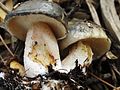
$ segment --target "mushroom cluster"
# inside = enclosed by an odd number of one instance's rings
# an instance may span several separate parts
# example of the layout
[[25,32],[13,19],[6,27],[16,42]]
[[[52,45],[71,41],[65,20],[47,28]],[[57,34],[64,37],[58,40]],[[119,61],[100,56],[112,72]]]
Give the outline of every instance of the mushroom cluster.
[[[107,52],[110,48],[111,43],[110,40],[105,33],[103,29],[99,26],[91,22],[78,20],[76,19],[71,20],[67,25],[66,19],[65,12],[59,5],[53,2],[38,0],[31,0],[23,3],[14,10],[7,15],[5,19],[5,23],[8,30],[11,34],[15,36],[19,39],[21,40],[25,40],[24,59],[24,65],[27,77],[34,77],[38,75],[38,74],[43,75],[47,73],[49,73],[49,65],[54,70],[64,69],[68,71],[69,72],[70,70],[75,68],[75,63],[77,59],[79,65],[83,67],[89,66],[94,58],[98,58],[100,57]],[[64,51],[68,51],[68,54],[64,56],[63,60],[61,60],[60,52],[64,53]]]

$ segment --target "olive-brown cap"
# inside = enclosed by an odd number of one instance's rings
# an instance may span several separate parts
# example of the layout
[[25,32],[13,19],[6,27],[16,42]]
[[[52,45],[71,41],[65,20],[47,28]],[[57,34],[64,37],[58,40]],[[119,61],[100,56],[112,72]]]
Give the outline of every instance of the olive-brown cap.
[[63,9],[58,5],[52,2],[45,1],[39,0],[34,0],[30,1],[27,1],[23,3],[14,10],[12,11],[6,16],[5,21],[6,27],[11,34],[12,34],[18,38],[22,40],[25,40],[26,34],[30,27],[35,23],[40,22],[44,22],[46,23],[52,28],[53,32],[58,40],[59,39],[60,39],[66,36],[66,31],[67,33],[66,29],[65,14]]
[[92,22],[86,21],[76,19],[74,20],[73,20],[69,23],[68,28],[69,29],[68,34],[66,38],[60,41],[59,45],[61,49],[62,50],[75,43],[79,41],[83,42],[85,44],[89,45],[91,48],[93,52],[95,57],[99,57],[109,50],[111,45],[111,41],[110,40],[107,36],[103,29],[104,28],[102,28],[98,25],[96,25],[96,24]]

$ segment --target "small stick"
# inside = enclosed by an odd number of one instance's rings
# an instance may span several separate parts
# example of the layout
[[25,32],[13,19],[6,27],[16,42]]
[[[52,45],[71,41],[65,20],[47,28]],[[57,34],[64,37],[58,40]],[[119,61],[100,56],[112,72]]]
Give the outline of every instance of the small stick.
[[9,9],[3,4],[0,2],[0,8],[7,13],[9,13]]
[[115,87],[117,84],[117,80],[114,69],[112,68],[111,67],[112,79],[113,80]]
[[0,58],[3,62],[5,60],[3,58],[0,54]]
[[113,88],[114,90],[116,87],[109,83],[103,80],[92,73],[89,73],[89,74],[97,79],[107,85]]
[[120,76],[120,73],[114,65],[112,65],[114,71]]
[[15,47],[14,43],[15,39],[14,36],[11,36],[11,43],[12,49],[15,49],[14,45]]
[[11,55],[14,57],[14,55],[7,45],[6,44],[4,40],[0,34],[0,38],[2,42]]

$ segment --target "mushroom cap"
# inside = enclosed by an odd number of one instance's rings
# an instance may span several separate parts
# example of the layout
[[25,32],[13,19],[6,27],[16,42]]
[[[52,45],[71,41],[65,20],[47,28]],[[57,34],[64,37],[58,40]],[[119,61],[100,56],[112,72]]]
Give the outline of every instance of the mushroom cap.
[[99,57],[106,53],[110,48],[111,44],[111,42],[109,38],[107,36],[103,30],[103,28],[102,28],[98,25],[97,25],[92,22],[81,20],[76,19],[72,20],[72,21],[68,23],[68,33],[67,37],[59,42],[60,49],[63,50],[73,44],[79,41],[81,41],[85,44],[89,45],[91,47],[94,54],[94,57]]
[[66,35],[66,28],[65,15],[64,17],[65,13],[64,10],[58,5],[52,2],[45,1],[39,0],[34,0],[30,1],[27,1],[23,3],[14,10],[12,11],[7,15],[5,19],[6,27],[11,34],[12,34],[21,40],[25,40],[26,34],[30,27],[35,23],[40,22],[44,22],[46,23],[52,28],[53,32],[55,35],[57,39],[61,39],[65,37]]

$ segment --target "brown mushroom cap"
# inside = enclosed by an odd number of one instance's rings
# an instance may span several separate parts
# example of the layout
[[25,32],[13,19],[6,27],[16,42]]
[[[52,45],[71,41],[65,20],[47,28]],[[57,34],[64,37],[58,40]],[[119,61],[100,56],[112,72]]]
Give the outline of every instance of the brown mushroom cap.
[[66,30],[65,23],[66,25],[64,14],[64,10],[58,5],[52,2],[38,0],[35,0],[31,1],[27,1],[23,3],[18,7],[7,15],[5,19],[6,27],[7,27],[9,32],[18,38],[22,40],[25,40],[26,34],[30,27],[35,23],[40,22],[44,22],[48,24],[52,29],[57,39],[60,39],[66,36]]
[[80,20],[73,20],[69,23],[68,28],[69,29],[67,37],[59,42],[59,45],[61,49],[62,50],[79,41],[83,42],[85,44],[89,45],[91,47],[95,57],[99,57],[109,50],[111,45],[111,41],[110,40],[105,33],[103,29],[104,28],[102,28],[98,25],[95,24],[91,22]]

